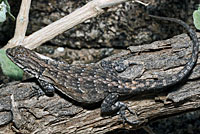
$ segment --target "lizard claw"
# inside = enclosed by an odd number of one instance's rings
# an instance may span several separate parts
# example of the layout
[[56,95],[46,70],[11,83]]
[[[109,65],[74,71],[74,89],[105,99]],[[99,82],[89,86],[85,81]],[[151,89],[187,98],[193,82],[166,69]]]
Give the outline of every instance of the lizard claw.
[[122,104],[124,105],[120,108],[119,113],[120,115],[123,120],[123,124],[125,124],[125,122],[126,122],[131,125],[136,125],[140,123],[140,121],[131,121],[126,117],[125,112],[127,110],[137,118],[137,115],[135,111],[133,111],[127,107],[123,102]]

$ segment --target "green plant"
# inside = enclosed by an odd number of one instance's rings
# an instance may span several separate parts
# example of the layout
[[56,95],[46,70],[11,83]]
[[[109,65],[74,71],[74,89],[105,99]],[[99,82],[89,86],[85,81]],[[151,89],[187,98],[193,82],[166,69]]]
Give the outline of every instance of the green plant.
[[0,50],[0,64],[3,74],[10,77],[11,78],[17,80],[21,80],[23,76],[23,70],[22,70],[11,61],[6,55],[6,54],[5,50]]
[[13,20],[15,20],[15,17],[11,14],[9,2],[8,4],[7,0],[0,0],[0,23],[4,22],[6,19],[6,15],[7,15]]
[[200,4],[197,11],[196,9],[193,13],[194,24],[197,29],[200,30]]

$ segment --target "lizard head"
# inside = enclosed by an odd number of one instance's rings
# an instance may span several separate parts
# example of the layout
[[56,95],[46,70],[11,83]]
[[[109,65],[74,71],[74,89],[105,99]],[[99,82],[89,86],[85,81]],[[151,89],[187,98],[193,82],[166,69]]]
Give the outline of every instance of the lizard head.
[[26,72],[27,72],[31,75],[35,75],[34,76],[40,73],[41,64],[40,63],[45,60],[40,60],[40,59],[36,53],[35,52],[28,49],[22,46],[15,46],[17,47],[9,48],[6,50],[6,54],[11,61],[13,62],[22,69]]
[[30,50],[24,47],[20,46],[15,46],[17,47],[9,48],[6,50],[6,54],[10,60],[20,67],[21,68],[23,69],[25,67],[21,66],[23,65],[22,63],[27,61],[28,59],[29,56],[30,58]]
[[7,55],[11,60],[17,58],[29,56],[30,51],[29,53],[30,50],[22,46],[15,46],[17,47],[9,48],[7,49],[6,52]]
[[6,50],[6,54],[10,60],[14,62],[16,64],[21,68],[23,69],[23,66],[18,65],[23,63],[21,62],[25,63],[28,62],[29,58],[31,55],[31,50],[28,49],[24,47],[20,46],[15,46],[17,47],[9,48]]

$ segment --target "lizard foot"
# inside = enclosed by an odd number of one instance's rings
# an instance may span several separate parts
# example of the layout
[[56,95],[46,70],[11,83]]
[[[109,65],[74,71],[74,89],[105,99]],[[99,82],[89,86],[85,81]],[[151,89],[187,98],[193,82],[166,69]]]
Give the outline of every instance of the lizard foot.
[[123,125],[126,122],[131,125],[136,125],[140,123],[140,121],[132,121],[128,120],[128,119],[125,114],[125,111],[128,110],[131,114],[136,116],[137,117],[136,113],[128,108],[127,105],[122,102],[116,100],[118,100],[118,94],[116,93],[112,93],[110,94],[106,97],[102,103],[101,108],[101,112],[104,116],[104,114],[106,115],[115,114],[113,113],[118,113],[121,117],[123,120]]
[[136,125],[140,123],[140,121],[131,121],[126,117],[125,112],[127,109],[129,113],[130,112],[132,115],[136,116],[137,119],[137,113],[136,115],[135,111],[133,111],[130,109],[129,109],[127,105],[121,102],[115,102],[117,103],[121,103],[118,105],[122,105],[119,107],[121,107],[118,113],[121,117],[123,120],[123,124],[125,124],[125,122],[126,122],[131,125]]
[[41,88],[37,87],[32,87],[34,88],[33,92],[30,93],[29,98],[35,97],[36,95],[37,99],[40,99],[38,98],[42,96],[46,94],[45,93]]

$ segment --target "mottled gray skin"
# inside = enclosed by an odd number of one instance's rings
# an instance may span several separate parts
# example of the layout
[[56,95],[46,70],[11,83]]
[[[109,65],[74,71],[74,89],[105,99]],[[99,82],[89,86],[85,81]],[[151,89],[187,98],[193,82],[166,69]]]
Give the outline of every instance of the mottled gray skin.
[[7,49],[6,53],[9,58],[18,66],[26,72],[32,76],[36,78],[47,94],[52,93],[57,89],[65,95],[78,102],[90,104],[102,101],[101,110],[102,113],[109,113],[114,111],[117,112],[118,110],[122,118],[130,124],[135,124],[139,122],[130,122],[125,116],[125,111],[126,109],[130,111],[127,106],[123,103],[118,101],[118,97],[129,96],[133,96],[137,94],[149,93],[154,92],[161,92],[166,89],[166,87],[176,84],[181,81],[188,76],[194,67],[197,61],[199,44],[196,34],[187,24],[180,20],[175,19],[171,18],[157,17],[153,16],[151,17],[172,21],[178,23],[185,27],[188,31],[193,42],[193,46],[192,53],[191,57],[183,69],[179,72],[171,77],[161,80],[135,80],[123,78],[118,76],[117,73],[111,70],[112,66],[107,62],[102,62],[102,64],[91,64],[69,65],[65,63],[56,61],[52,61],[43,59],[34,52],[21,46],[18,46],[13,48]]

